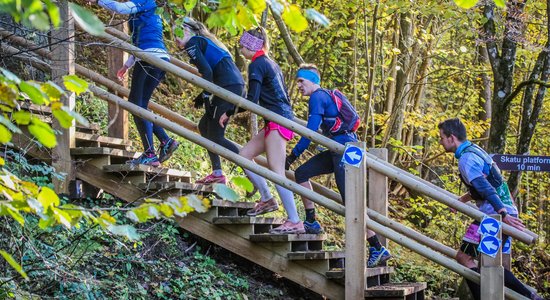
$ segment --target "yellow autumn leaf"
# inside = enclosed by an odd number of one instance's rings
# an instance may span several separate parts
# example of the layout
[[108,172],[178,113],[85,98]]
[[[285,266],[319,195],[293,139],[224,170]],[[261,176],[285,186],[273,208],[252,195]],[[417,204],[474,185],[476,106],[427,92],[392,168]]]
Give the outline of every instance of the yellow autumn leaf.
[[299,7],[295,5],[291,5],[287,7],[286,7],[282,15],[282,17],[285,22],[289,27],[291,29],[298,33],[304,31],[307,27],[308,25],[307,20],[302,14]]

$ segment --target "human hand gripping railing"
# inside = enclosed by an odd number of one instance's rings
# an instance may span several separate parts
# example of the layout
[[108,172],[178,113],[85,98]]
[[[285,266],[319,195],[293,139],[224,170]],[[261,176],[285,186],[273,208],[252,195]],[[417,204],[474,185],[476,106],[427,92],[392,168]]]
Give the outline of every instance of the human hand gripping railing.
[[[314,132],[303,126],[274,113],[239,96],[228,92],[224,89],[185,70],[179,68],[170,63],[166,62],[154,57],[150,57],[140,49],[108,34],[101,37],[112,43],[117,45],[136,56],[168,72],[170,72],[240,107],[242,107],[267,119],[275,122],[296,132],[305,137],[326,147],[330,150],[339,153],[343,153],[345,146],[338,143],[318,133]],[[371,154],[365,153],[365,159],[368,167],[373,169],[393,179],[414,190],[419,191],[428,196],[462,212],[477,220],[481,220],[485,214],[470,206],[456,201],[459,198],[424,180],[381,160]],[[503,224],[503,229],[505,233],[525,243],[532,244],[538,235],[528,231],[522,232],[506,224]]]

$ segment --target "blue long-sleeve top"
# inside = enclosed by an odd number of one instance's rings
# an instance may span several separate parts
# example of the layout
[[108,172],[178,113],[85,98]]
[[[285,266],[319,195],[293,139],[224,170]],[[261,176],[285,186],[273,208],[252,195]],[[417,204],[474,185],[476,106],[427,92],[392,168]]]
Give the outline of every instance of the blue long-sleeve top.
[[[326,120],[326,118],[335,118],[338,114],[338,110],[336,105],[327,92],[320,88],[312,93],[310,96],[308,104],[308,117],[307,128],[313,131],[316,131],[320,128],[324,129],[329,128],[333,125],[334,120]],[[344,144],[348,142],[354,142],[358,140],[354,133],[346,133],[334,136],[329,135],[323,130],[324,135],[329,137],[340,144]],[[311,142],[308,138],[302,137],[291,152],[298,157],[308,148]]]

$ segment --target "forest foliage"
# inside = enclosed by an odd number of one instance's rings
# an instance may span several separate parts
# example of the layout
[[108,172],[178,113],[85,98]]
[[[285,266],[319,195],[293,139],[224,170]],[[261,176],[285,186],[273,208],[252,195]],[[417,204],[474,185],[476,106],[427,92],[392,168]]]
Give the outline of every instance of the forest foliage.
[[[292,44],[305,62],[317,64],[321,70],[323,87],[341,89],[356,106],[364,121],[359,133],[370,147],[389,147],[391,162],[457,194],[463,189],[457,176],[456,163],[438,144],[436,123],[450,117],[460,117],[468,127],[469,138],[490,149],[497,149],[501,153],[544,155],[550,153],[549,126],[548,114],[538,113],[532,126],[532,138],[527,140],[527,151],[517,152],[527,135],[521,127],[537,104],[528,97],[529,87],[541,94],[540,112],[548,112],[548,97],[543,84],[519,86],[533,76],[544,79],[544,72],[550,73],[548,58],[549,28],[548,1],[524,1],[520,8],[512,1],[480,1],[474,0],[432,1],[374,0],[352,1],[318,0],[292,3],[256,0],[223,0],[219,1],[175,0],[164,4],[158,12],[164,19],[167,38],[173,36],[172,25],[180,24],[184,15],[191,15],[207,24],[228,45],[236,45],[236,36],[245,28],[260,25],[262,13],[269,7],[272,14],[280,15],[290,30]],[[112,233],[135,237],[130,226],[118,224],[109,212],[76,207],[63,201],[48,188],[18,178],[4,168],[1,175],[4,198],[0,202],[0,215],[9,216],[23,225],[25,212],[35,214],[43,228],[58,225],[73,228],[83,220],[102,226]],[[550,200],[549,174],[540,172],[526,172],[518,180],[515,192],[522,218],[528,227],[541,236],[533,248],[516,242],[514,250],[517,254],[515,266],[524,280],[549,294],[550,284],[548,237],[550,230],[550,216],[547,212]],[[86,123],[83,117],[57,104],[64,91],[53,82],[41,83],[20,79],[9,71],[2,69],[0,97],[6,115],[12,111],[16,126],[6,117],[0,119],[0,142],[7,143],[20,126],[25,127],[45,146],[54,147],[53,131],[48,125],[18,110],[17,102],[26,99],[38,104],[50,104],[61,124],[70,125],[74,119]],[[453,247],[457,247],[467,218],[450,214],[443,205],[419,196],[396,183],[391,183],[393,217],[438,240],[445,240]],[[269,17],[265,24],[271,37],[271,54],[283,69],[296,113],[301,118],[307,118],[307,102],[298,95],[293,81],[298,62],[282,37],[285,30]],[[7,12],[24,25],[45,31],[60,23],[57,7],[49,0],[23,0],[22,5],[10,0],[0,3],[0,11]],[[182,215],[194,209],[204,210],[209,206],[205,199],[186,198],[165,202],[152,201],[127,210],[128,219],[143,222],[162,216]],[[102,31],[102,23],[85,8],[85,3],[71,4],[71,9],[88,30],[97,34]],[[67,77],[65,89],[78,93],[85,91],[86,84],[76,77]],[[507,75],[509,84],[498,85],[502,79],[493,61],[495,57],[509,64]],[[502,86],[506,86],[505,96],[518,92],[505,107],[494,106]],[[2,255],[22,276],[26,276],[22,267],[8,252],[3,250]],[[508,114],[506,123],[495,125],[491,120]],[[506,138],[498,147],[492,142],[497,133]],[[184,86],[183,101],[190,100],[193,93]],[[495,132],[496,125],[505,127],[505,132]],[[536,74],[539,59],[542,63]],[[236,133],[237,140],[244,135]]]

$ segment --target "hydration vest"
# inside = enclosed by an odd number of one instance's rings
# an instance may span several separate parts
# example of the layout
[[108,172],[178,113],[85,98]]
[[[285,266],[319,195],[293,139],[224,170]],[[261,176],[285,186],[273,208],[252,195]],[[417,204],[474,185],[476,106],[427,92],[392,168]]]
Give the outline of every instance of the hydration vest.
[[337,108],[338,113],[336,117],[323,117],[323,121],[328,121],[330,125],[332,121],[332,126],[326,126],[324,122],[322,128],[324,135],[329,136],[336,136],[345,133],[352,133],[356,132],[359,127],[361,122],[360,118],[355,109],[351,104],[345,95],[344,95],[337,89],[333,90],[321,89],[327,93],[335,104]]

